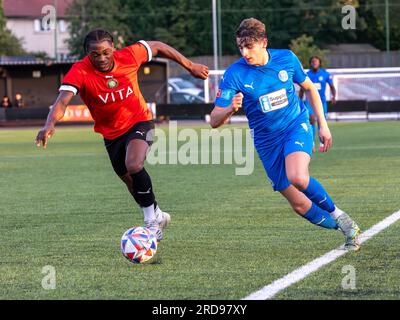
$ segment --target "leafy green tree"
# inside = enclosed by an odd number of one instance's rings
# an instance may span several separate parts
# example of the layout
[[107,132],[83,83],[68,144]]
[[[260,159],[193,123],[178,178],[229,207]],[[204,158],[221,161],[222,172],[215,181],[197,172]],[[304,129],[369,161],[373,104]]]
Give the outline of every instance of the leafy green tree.
[[[243,19],[251,17],[257,18],[266,24],[269,46],[275,48],[287,48],[293,40],[305,35],[311,36],[315,45],[320,48],[330,44],[370,42],[383,50],[385,46],[384,5],[381,0],[254,0],[219,0],[221,4],[221,24],[222,54],[227,55],[238,54],[234,37],[235,30]],[[211,0],[171,0],[167,1],[151,0],[109,0],[105,2],[101,0],[75,0],[69,11],[72,18],[71,25],[71,37],[69,44],[73,54],[81,56],[83,39],[86,33],[93,28],[102,27],[115,33],[123,47],[140,39],[163,41],[175,47],[183,53],[190,56],[212,54],[213,50]],[[394,0],[390,0],[391,42],[391,49],[400,49],[400,5]],[[357,11],[356,30],[343,30],[342,25],[342,7],[350,3]]]
[[70,29],[71,37],[68,42],[72,55],[83,56],[82,44],[85,35],[92,29],[102,27],[114,33],[122,39],[121,46],[127,45],[141,39],[152,40],[158,40],[168,43],[187,55],[195,55],[210,54],[212,50],[211,15],[211,4],[209,0],[172,0],[167,2],[154,0],[143,1],[133,0],[110,0],[106,2],[99,0],[75,0],[68,10],[71,20]]
[[7,56],[15,56],[22,55],[26,54],[25,50],[23,49],[21,44],[21,40],[15,37],[11,32],[11,31],[6,28],[6,21],[4,16],[3,7],[3,2],[4,1],[0,0],[0,56],[4,55]]
[[[360,0],[360,6],[359,15],[364,16],[368,27],[365,31],[358,32],[358,41],[366,43],[371,43],[378,48],[382,50],[386,50],[386,22],[385,5],[384,1],[378,0]],[[390,50],[400,50],[400,2],[392,0],[388,2],[389,6],[390,38]]]
[[68,14],[70,17],[70,36],[68,43],[72,55],[80,57],[84,56],[83,44],[84,38],[88,32],[96,28],[104,28],[113,34],[117,47],[121,47],[125,45],[126,39],[131,36],[131,30],[126,26],[125,21],[127,18],[126,13],[126,9],[119,0],[101,1],[103,0],[75,0],[73,4],[68,9]]
[[[233,36],[235,30],[241,21],[246,18],[253,17],[258,19],[265,23],[267,28],[267,35],[270,47],[279,48],[287,48],[291,40],[300,37],[303,33],[313,37],[315,42],[318,46],[322,46],[330,44],[355,41],[357,38],[357,32],[365,29],[366,25],[365,20],[361,17],[357,18],[358,30],[343,30],[341,23],[343,16],[341,9],[348,1],[342,0],[301,0],[303,1],[289,0],[276,1],[270,0],[255,0],[250,2],[243,0],[223,0],[222,5],[223,44],[224,54],[232,54],[237,52]],[[359,7],[358,1],[352,1],[352,6]]]
[[297,38],[291,41],[289,48],[297,55],[301,62],[303,66],[308,66],[309,58],[312,56],[316,56],[320,57],[323,62],[324,66],[327,66],[328,64],[326,57],[327,50],[320,49],[319,47],[315,45],[313,37],[304,34]]
[[211,1],[207,0],[176,0],[164,1],[150,0],[146,1],[130,0],[123,0],[124,5],[126,6],[128,11],[127,16],[129,17],[125,22],[134,35],[131,41],[135,41],[139,39],[158,40],[165,42],[179,50],[186,55],[195,55],[210,54],[212,51],[212,38]]

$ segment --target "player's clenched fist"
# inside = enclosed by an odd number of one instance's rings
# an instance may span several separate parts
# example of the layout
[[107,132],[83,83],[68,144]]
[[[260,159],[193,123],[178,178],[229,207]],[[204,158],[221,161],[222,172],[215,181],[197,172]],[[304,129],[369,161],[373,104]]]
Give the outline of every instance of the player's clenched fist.
[[240,92],[236,94],[235,94],[232,99],[231,106],[233,108],[234,112],[237,112],[239,108],[243,107],[242,106],[243,98],[244,97],[242,93]]
[[53,135],[55,131],[54,127],[45,127],[39,131],[37,135],[36,140],[35,142],[37,147],[40,147],[42,143],[44,149],[45,147],[46,149],[48,139]]

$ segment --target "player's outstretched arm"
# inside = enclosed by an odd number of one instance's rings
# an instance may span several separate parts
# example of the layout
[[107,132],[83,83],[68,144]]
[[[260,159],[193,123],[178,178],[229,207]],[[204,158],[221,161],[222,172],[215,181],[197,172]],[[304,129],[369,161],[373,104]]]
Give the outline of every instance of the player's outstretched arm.
[[230,117],[242,107],[243,98],[243,94],[240,92],[233,96],[231,104],[227,107],[226,108],[217,106],[215,106],[211,113],[210,118],[210,124],[212,128],[217,128],[227,122]]
[[307,77],[305,81],[299,84],[301,88],[305,91],[306,96],[312,108],[317,119],[318,124],[319,128],[319,135],[322,141],[323,141],[324,147],[322,151],[325,152],[331,147],[332,143],[332,137],[326,120],[324,115],[323,110],[322,102],[317,89],[310,79]]
[[38,133],[35,142],[37,147],[43,146],[43,148],[46,148],[48,139],[54,134],[55,130],[55,126],[58,121],[61,120],[65,113],[67,107],[74,95],[73,92],[61,90],[59,94],[48,115],[46,122],[44,126]]
[[196,78],[199,78],[204,80],[207,79],[209,70],[207,66],[200,64],[195,63],[188,59],[183,55],[175,49],[168,45],[162,42],[158,41],[147,41],[152,51],[152,55],[154,56],[158,55],[169,59],[174,61],[178,63],[183,67]]

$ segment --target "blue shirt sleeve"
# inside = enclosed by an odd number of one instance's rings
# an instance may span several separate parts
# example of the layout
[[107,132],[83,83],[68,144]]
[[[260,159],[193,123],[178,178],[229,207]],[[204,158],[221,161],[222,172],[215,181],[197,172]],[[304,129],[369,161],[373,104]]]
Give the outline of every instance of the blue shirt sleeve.
[[304,70],[297,56],[292,52],[293,62],[294,71],[293,78],[293,82],[299,84],[305,81],[307,75]]
[[220,85],[218,91],[216,95],[215,106],[222,107],[228,107],[231,103],[231,101],[234,95],[239,92],[234,78],[232,70],[228,69],[224,74],[222,78],[221,77]]
[[325,71],[326,73],[326,82],[329,84],[333,84],[333,78],[332,76],[329,72]]

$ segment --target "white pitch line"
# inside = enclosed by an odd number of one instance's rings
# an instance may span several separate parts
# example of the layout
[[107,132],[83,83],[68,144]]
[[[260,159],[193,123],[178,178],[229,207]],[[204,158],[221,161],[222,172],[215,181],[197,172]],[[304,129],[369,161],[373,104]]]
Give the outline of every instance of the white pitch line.
[[[332,262],[343,255],[347,253],[343,246],[335,249],[299,268],[255,292],[247,296],[242,300],[265,300],[273,298],[276,294],[294,284],[305,278],[322,267]],[[400,210],[399,210],[373,226],[359,236],[360,243],[363,243],[382,231],[400,219]]]

